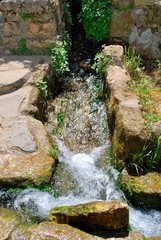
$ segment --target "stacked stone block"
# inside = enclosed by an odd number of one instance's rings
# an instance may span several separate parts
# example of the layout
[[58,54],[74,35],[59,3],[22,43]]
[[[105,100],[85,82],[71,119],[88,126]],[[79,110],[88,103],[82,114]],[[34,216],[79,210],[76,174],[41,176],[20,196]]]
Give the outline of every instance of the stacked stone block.
[[17,1],[9,0],[2,0],[0,3],[1,16],[3,16],[3,23],[0,16],[0,26],[1,52],[6,52],[12,49],[17,49],[22,39],[25,39],[27,48],[31,50],[42,49],[49,48],[51,44],[54,40],[57,35],[61,35],[64,28],[64,24],[62,19],[63,17],[63,8],[61,0],[15,0]]

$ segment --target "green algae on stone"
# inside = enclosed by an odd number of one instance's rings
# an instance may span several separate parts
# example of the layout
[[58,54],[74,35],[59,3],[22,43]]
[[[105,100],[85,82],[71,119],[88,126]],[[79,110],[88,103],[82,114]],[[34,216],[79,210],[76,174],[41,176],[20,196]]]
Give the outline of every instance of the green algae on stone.
[[128,206],[125,204],[119,201],[107,202],[103,202],[99,201],[101,202],[94,202],[82,204],[80,204],[73,206],[57,207],[52,209],[50,213],[50,220],[59,223],[65,223],[79,228],[82,229],[86,227],[90,229],[95,229],[120,230],[127,230],[128,224]]
[[142,207],[146,209],[148,208],[152,208],[161,210],[161,174],[159,173],[153,172],[140,176],[130,176],[126,170],[124,170],[121,175],[122,176],[121,183],[120,181],[121,188],[125,193],[128,199],[130,199],[134,205],[135,204],[137,206]]

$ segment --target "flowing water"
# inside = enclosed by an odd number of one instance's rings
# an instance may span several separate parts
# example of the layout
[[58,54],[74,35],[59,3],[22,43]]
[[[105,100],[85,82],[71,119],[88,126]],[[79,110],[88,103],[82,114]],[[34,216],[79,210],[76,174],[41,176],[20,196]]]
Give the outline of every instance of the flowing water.
[[[119,199],[127,204],[127,201],[122,191],[117,188],[116,182],[119,174],[110,164],[110,155],[111,145],[109,139],[106,109],[104,101],[102,99],[102,91],[103,85],[100,79],[89,73],[85,75],[82,70],[79,75],[71,74],[67,78],[64,90],[51,104],[54,110],[49,112],[47,127],[48,131],[53,131],[53,141],[59,151],[58,156],[59,162],[52,182],[53,188],[53,194],[33,189],[20,190],[18,193],[7,193],[3,191],[0,192],[0,198],[5,206],[14,208],[24,221],[31,223],[33,219],[38,219],[42,221],[48,219],[49,213],[52,207],[57,206],[70,205],[98,200],[109,201]],[[133,230],[141,232],[147,236],[161,236],[161,212],[154,210],[144,211],[140,209],[136,209],[129,205],[130,217],[130,223]]]

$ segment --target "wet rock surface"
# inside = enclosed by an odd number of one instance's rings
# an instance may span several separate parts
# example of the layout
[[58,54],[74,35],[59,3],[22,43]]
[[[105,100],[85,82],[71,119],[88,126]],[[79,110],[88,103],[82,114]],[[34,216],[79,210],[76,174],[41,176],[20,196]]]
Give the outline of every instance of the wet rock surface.
[[[135,175],[137,175],[138,162],[136,165],[133,159],[135,153],[141,152],[146,143],[151,140],[151,133],[149,129],[148,129],[142,116],[141,107],[139,104],[139,97],[135,95],[129,87],[130,78],[126,70],[117,63],[116,59],[120,60],[120,53],[122,52],[122,48],[117,46],[110,47],[110,46],[104,49],[107,51],[110,51],[113,57],[113,51],[115,57],[113,65],[109,66],[107,70],[106,75],[105,83],[109,93],[109,118],[110,130],[112,134],[112,139],[114,150],[115,163],[116,167],[122,169],[132,163],[135,171],[129,170],[128,171],[123,170],[122,174],[122,188],[125,192],[130,200],[136,205],[145,208],[150,208],[161,209],[160,200],[160,195],[161,187],[160,182],[161,178],[160,173],[154,172],[139,176],[129,175],[135,172]],[[161,135],[159,124],[160,122],[152,124],[152,129],[154,135],[155,133],[157,137]],[[118,52],[118,57],[116,57],[116,52]]]
[[85,240],[83,239],[90,240],[96,240],[107,239],[112,240],[116,239],[121,240],[142,240],[146,239],[153,240],[160,240],[161,238],[161,237],[157,237],[145,238],[145,236],[140,233],[134,232],[133,231],[128,233],[127,236],[123,237],[116,237],[118,238],[112,237],[100,237],[88,234],[80,230],[65,224],[58,224],[54,222],[52,222],[46,221],[39,224],[27,225],[22,224],[20,220],[13,211],[7,209],[1,208],[0,209],[0,239],[3,240],[7,239],[14,240],[45,240],[49,239],[54,240],[65,240],[63,239],[72,240],[78,240],[76,239]]
[[123,189],[127,196],[132,202],[134,204],[137,206],[145,208],[152,208],[161,210],[161,173],[151,172],[141,176],[131,176],[126,172],[128,171],[124,170],[121,175],[122,176],[121,187]]
[[50,219],[51,221],[55,221],[58,223],[65,223],[74,226],[81,229],[85,228],[86,229],[94,229],[115,230],[126,230],[128,225],[128,206],[125,204],[118,201],[115,201],[111,202],[94,202],[72,206],[53,208],[51,211],[50,215]]

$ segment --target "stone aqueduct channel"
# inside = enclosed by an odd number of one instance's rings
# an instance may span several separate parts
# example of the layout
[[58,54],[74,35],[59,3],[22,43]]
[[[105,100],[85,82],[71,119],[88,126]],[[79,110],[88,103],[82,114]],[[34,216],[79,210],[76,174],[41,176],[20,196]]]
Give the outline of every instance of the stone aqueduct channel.
[[[0,157],[1,161],[0,168],[0,186],[11,187],[15,187],[31,185],[38,186],[42,184],[49,183],[51,178],[55,163],[54,159],[49,156],[49,149],[52,147],[50,139],[41,121],[41,115],[42,107],[38,103],[42,101],[40,92],[35,86],[35,82],[40,79],[46,80],[52,77],[50,67],[49,60],[45,57],[7,56],[1,58],[0,71],[0,131],[1,135],[0,142]],[[0,240],[6,239],[17,240],[21,239],[36,240],[50,239],[54,240],[59,239],[82,239],[80,240],[89,239],[103,239],[103,238],[90,235],[77,229],[65,224],[59,224],[54,221],[48,221],[37,224],[29,225],[24,225],[16,214],[10,210],[0,207]],[[92,212],[91,219],[86,219],[86,213],[84,217],[85,221],[93,223],[93,218],[97,218],[97,214],[102,220],[98,221],[97,225],[101,224],[101,221],[106,222],[106,218],[110,218],[110,228],[117,229],[123,229],[127,228],[128,220],[128,206],[118,201],[109,203],[92,203],[94,207],[96,204],[97,213]],[[122,238],[129,240],[138,238],[143,240],[143,234],[131,232],[128,237]],[[117,228],[115,218],[117,213],[117,219],[118,225]],[[124,218],[122,221],[122,215],[120,212],[124,213]],[[78,220],[74,220],[79,222],[79,213]],[[101,206],[98,209],[98,204]]]
[[[42,123],[43,107],[43,100],[39,90],[35,86],[35,82],[41,80],[49,81],[53,77],[48,57],[20,56],[7,55],[0,58],[0,186],[11,187],[15,187],[33,185],[37,187],[50,182],[55,165],[55,160],[49,155],[49,151],[52,147],[52,142]],[[24,3],[19,5],[19,1],[0,1],[0,10],[5,15],[0,15],[0,52],[5,53],[9,53],[9,49],[18,47],[18,41],[22,38],[27,38],[27,47],[32,49],[47,48],[51,43],[57,34],[61,35],[64,28],[63,15],[61,1],[51,1],[44,1],[50,3],[45,5],[43,1],[34,1],[32,11],[30,7],[31,1],[21,1]],[[124,12],[117,10],[118,0],[113,1],[115,10],[111,30],[112,35],[117,39],[120,37],[123,42],[127,42],[130,34],[131,36],[131,45],[135,45],[145,53],[150,56],[161,57],[161,52],[159,48],[161,40],[158,24],[159,20],[154,26],[148,18],[156,7],[156,12],[160,11],[161,1],[157,1],[147,0],[143,2],[142,0],[135,0],[136,12],[129,7],[133,0],[122,1],[124,8],[128,8]],[[9,239],[13,240],[26,239],[33,240],[54,239],[103,239],[85,233],[70,226],[49,221],[29,226],[24,226],[19,218],[11,211],[0,207],[0,240]],[[132,132],[136,125],[131,126],[129,118],[136,119],[135,112],[135,108],[139,113],[138,99],[136,99],[136,105],[130,105],[130,99],[126,98],[131,95],[125,85],[129,80],[126,72],[119,60],[115,65],[110,67],[107,74],[106,84],[110,90],[111,94],[109,97],[113,104],[113,113],[120,117],[121,116],[124,126]],[[157,191],[157,199],[160,199],[161,189],[151,187],[146,189],[141,187],[135,194],[141,196],[143,193],[143,188],[147,196],[156,196]],[[21,12],[25,11],[34,13],[35,22],[21,20],[19,14],[17,5],[22,8]],[[120,239],[134,240],[139,239],[145,239],[143,235],[139,233],[130,232],[128,236]],[[149,175],[135,180],[137,186],[137,181],[145,186],[145,182],[156,185],[148,180]],[[124,82],[122,92],[117,92],[120,87],[120,81],[113,77],[113,72],[116,72],[115,77],[123,77]],[[140,37],[147,36],[150,45],[146,45],[147,49],[141,49],[145,39]],[[126,172],[123,176],[125,184],[132,180]],[[120,23],[127,28],[114,27]],[[128,24],[124,24],[124,21],[128,15],[129,19]],[[127,118],[121,115],[126,108]],[[157,187],[161,177],[157,173]],[[114,113],[115,109],[119,109],[119,114]],[[160,19],[160,15],[156,15],[156,19]],[[119,127],[117,118],[115,125]],[[140,19],[134,25],[136,18]],[[128,108],[130,109],[131,115],[128,114]],[[161,239],[159,237],[148,239]],[[147,23],[144,27],[142,22]],[[126,99],[121,99],[125,95]],[[140,30],[142,34],[137,33]],[[120,33],[117,29],[121,29]],[[140,128],[142,126],[137,123]],[[137,9],[144,9],[142,11]],[[117,135],[115,130],[115,137]],[[154,28],[156,29],[154,34]]]

